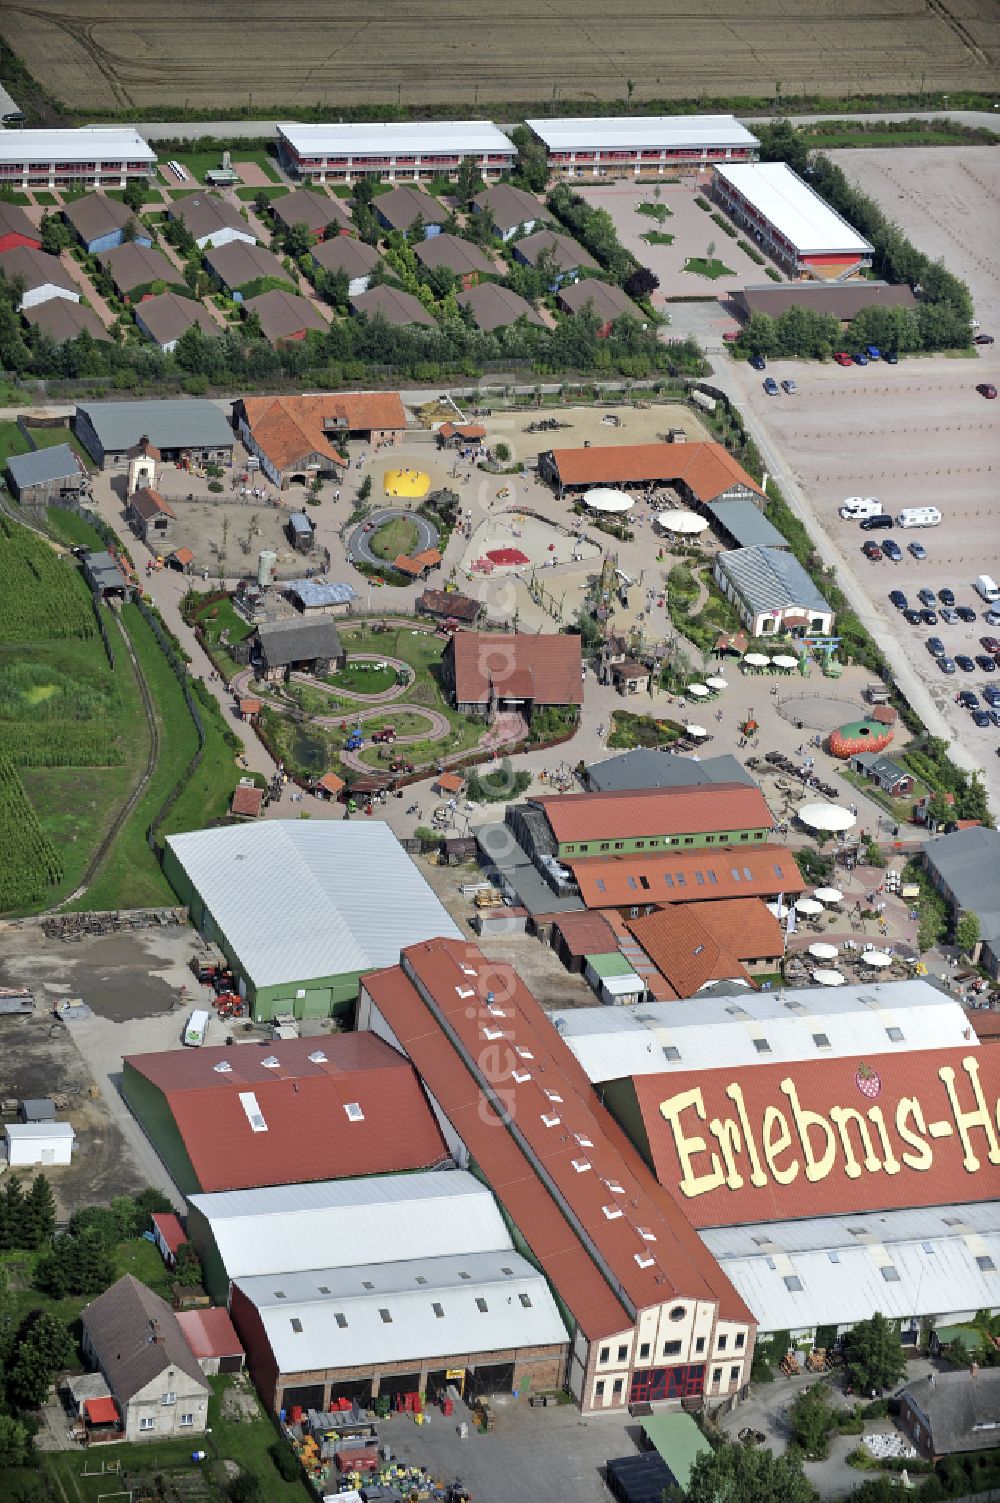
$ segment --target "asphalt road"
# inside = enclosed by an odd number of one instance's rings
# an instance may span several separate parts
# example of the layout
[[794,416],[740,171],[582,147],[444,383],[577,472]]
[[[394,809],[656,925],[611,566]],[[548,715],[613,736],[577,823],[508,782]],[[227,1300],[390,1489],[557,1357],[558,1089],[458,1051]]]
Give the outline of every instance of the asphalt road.
[[406,517],[412,521],[418,532],[418,543],[414,552],[420,552],[437,547],[438,531],[424,518],[406,508],[388,508],[373,513],[367,521],[355,529],[350,538],[348,548],[349,557],[355,561],[363,561],[377,568],[389,567],[387,561],[371,552],[371,539],[382,525],[396,517]]

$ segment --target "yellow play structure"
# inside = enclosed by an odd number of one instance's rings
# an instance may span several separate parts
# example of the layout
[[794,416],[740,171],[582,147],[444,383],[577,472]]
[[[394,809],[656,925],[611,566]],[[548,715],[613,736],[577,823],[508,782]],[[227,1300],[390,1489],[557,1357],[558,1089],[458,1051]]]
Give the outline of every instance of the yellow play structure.
[[384,480],[385,494],[390,497],[403,498],[423,498],[430,491],[430,476],[424,472],[405,467],[400,469],[390,470],[385,473]]

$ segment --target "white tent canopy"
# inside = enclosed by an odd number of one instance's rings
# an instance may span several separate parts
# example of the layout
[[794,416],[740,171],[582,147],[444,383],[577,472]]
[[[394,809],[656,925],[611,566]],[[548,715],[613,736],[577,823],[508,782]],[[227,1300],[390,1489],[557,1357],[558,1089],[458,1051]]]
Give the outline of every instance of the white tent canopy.
[[818,959],[825,960],[831,960],[836,958],[838,954],[838,946],[825,942],[815,942],[808,947],[809,954]]
[[838,971],[834,969],[817,969],[812,972],[813,980],[822,986],[836,987],[846,985],[845,977]]
[[687,686],[686,693],[699,698],[707,697],[710,691],[706,685],[701,683],[692,683]]
[[786,654],[776,655],[772,660],[775,666],[782,668],[793,669],[797,667],[799,661],[796,657]]
[[862,964],[879,969],[885,968],[891,966],[892,962],[892,958],[884,952],[878,951],[868,951],[862,953],[859,958]]
[[831,887],[826,888],[819,888],[814,891],[813,896],[823,904],[835,904],[840,903],[843,899],[843,893],[838,889]]
[[709,522],[694,512],[685,510],[673,511],[667,510],[657,514],[656,522],[663,530],[674,533],[695,535],[702,532],[708,528]]
[[823,912],[823,908],[822,904],[811,898],[802,898],[797,901],[795,905],[796,911],[808,916],[817,915]]
[[700,738],[704,737],[708,735],[707,729],[699,725],[693,724],[685,727],[688,735]]
[[709,688],[717,691],[721,691],[728,688],[728,682],[723,678],[715,676],[705,679],[706,684]]
[[752,652],[744,656],[743,661],[753,667],[764,667],[769,666],[770,661],[766,655],[760,653]]
[[818,802],[802,806],[798,811],[798,819],[808,827],[829,832],[846,831],[856,823],[855,817],[850,811],[838,805]]
[[634,504],[634,500],[623,491],[611,488],[596,488],[586,492],[582,499],[585,506],[592,510],[610,513],[628,511]]

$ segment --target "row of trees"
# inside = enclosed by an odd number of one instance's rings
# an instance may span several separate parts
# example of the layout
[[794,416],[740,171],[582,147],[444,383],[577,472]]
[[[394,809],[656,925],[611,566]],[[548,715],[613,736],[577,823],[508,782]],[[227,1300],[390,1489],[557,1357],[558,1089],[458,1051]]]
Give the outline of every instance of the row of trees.
[[56,1216],[54,1198],[48,1181],[42,1173],[34,1178],[26,1193],[22,1182],[13,1176],[9,1177],[0,1197],[0,1251],[15,1250],[35,1250],[46,1244],[54,1233]]

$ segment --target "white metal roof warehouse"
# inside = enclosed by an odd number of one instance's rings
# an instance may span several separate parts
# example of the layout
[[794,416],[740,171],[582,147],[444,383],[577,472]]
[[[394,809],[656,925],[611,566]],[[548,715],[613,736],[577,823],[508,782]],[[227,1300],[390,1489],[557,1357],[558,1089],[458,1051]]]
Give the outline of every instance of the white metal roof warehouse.
[[95,127],[68,129],[37,129],[0,131],[0,162],[51,164],[64,162],[73,163],[85,160],[110,163],[139,162],[152,166],[156,161],[156,154],[133,126]]
[[357,993],[357,977],[368,970],[397,963],[401,948],[436,936],[461,937],[458,928],[387,825],[379,821],[342,822],[279,820],[168,836],[164,868],[199,928],[224,947],[257,1009],[282,1003],[301,1015],[309,980],[335,981],[333,1004]]
[[395,1261],[402,1250],[414,1259],[506,1249],[512,1244],[491,1191],[466,1171],[444,1170],[196,1195],[190,1197],[189,1235],[209,1257],[216,1251],[230,1280]]
[[715,168],[716,173],[750,208],[754,210],[801,255],[834,254],[871,254],[873,247],[784,162],[720,165]]
[[1000,1203],[981,1203],[809,1219],[704,1229],[698,1234],[757,1317],[762,1334],[783,1330],[802,1333],[825,1323],[845,1328],[878,1312],[908,1324],[928,1316],[940,1322],[973,1315],[978,1309],[1000,1309]]
[[527,125],[551,152],[563,152],[585,149],[611,150],[729,148],[757,149],[759,140],[732,115],[681,115],[677,116],[574,117],[528,119]]
[[380,154],[385,155],[505,154],[513,157],[515,150],[511,141],[497,126],[487,121],[430,121],[342,124],[303,124],[295,122],[277,122],[278,135],[300,157],[333,156],[356,157]]
[[847,986],[835,991],[817,987],[701,998],[694,1009],[688,1001],[647,1003],[635,1008],[594,1007],[552,1012],[551,1019],[593,1083],[633,1076],[705,1068],[720,1068],[880,1053],[894,1050],[976,1047],[978,1040],[970,1033],[967,1015],[958,1003],[921,979],[874,985]]

